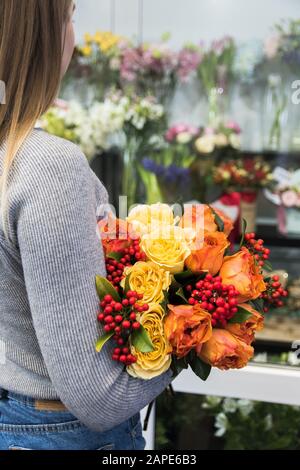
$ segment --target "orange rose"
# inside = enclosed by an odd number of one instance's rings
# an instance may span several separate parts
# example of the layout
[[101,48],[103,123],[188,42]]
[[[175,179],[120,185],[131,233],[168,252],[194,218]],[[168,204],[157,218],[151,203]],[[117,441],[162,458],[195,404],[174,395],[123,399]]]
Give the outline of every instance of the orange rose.
[[243,341],[249,345],[253,342],[255,335],[255,331],[261,331],[263,328],[264,317],[258,312],[248,304],[242,304],[241,307],[249,312],[253,315],[243,323],[227,323],[226,330]]
[[220,329],[213,329],[211,338],[205,343],[203,345],[200,351],[198,350],[198,355],[204,362],[222,370],[237,369],[245,367],[251,358],[253,357],[254,349],[250,346],[234,336],[226,330]]
[[[204,233],[209,232],[216,232],[218,229],[217,225],[215,221],[215,216],[212,210],[208,205],[199,204],[197,205],[188,205],[185,207],[185,211],[180,223],[184,228],[191,228],[199,234],[202,230]],[[231,219],[218,209],[213,209],[220,217],[224,223],[224,231],[225,235],[229,235],[233,229],[233,223]]]
[[111,253],[115,253],[122,252],[126,248],[128,248],[130,244],[128,240],[128,223],[120,219],[115,218],[110,215],[107,220],[100,221],[98,225],[100,232],[103,246],[106,257]]
[[211,315],[207,312],[203,310],[199,304],[194,306],[186,305],[181,305],[177,306],[169,305],[169,312],[165,321],[165,333],[173,349],[173,353],[179,358],[186,356],[192,349],[209,340],[212,334]]
[[222,265],[225,251],[230,246],[230,242],[228,240],[226,236],[223,232],[206,233],[203,240],[202,246],[198,249],[192,252],[185,262],[187,268],[191,270],[193,273],[197,274],[203,271],[208,271],[212,276],[216,275],[219,271]]
[[232,285],[237,289],[240,294],[238,298],[239,303],[241,303],[258,298],[262,292],[266,291],[266,286],[264,282],[260,267],[255,262],[254,256],[249,251],[249,250],[243,246],[239,252],[232,256],[225,257],[223,264],[220,270],[220,274],[223,284],[228,285]]

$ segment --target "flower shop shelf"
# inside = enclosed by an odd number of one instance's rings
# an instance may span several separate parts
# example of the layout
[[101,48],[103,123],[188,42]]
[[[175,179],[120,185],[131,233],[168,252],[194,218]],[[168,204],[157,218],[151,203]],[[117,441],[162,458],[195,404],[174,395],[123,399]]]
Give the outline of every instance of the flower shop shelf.
[[242,150],[241,152],[244,157],[254,158],[258,156],[259,155],[263,156],[266,160],[271,162],[274,161],[288,162],[293,161],[299,161],[300,159],[300,150],[298,151],[283,151],[261,150],[254,151],[246,150]]
[[[257,233],[260,237],[264,239],[265,245],[283,247],[300,248],[300,236],[286,236],[280,234],[277,230],[277,225],[273,224],[268,225],[258,225],[257,229]],[[299,265],[300,263],[300,252],[299,253]]]

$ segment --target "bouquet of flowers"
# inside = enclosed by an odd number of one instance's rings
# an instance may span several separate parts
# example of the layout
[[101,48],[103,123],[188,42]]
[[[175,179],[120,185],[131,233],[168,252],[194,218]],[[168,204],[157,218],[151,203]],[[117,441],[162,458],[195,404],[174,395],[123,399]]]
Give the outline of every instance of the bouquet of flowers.
[[275,167],[273,174],[274,183],[273,192],[266,191],[266,197],[278,206],[278,222],[279,230],[283,235],[292,234],[299,235],[300,231],[300,170],[290,171],[280,167]]
[[153,94],[160,102],[165,101],[171,94],[175,88],[177,76],[176,74],[178,65],[178,54],[170,49],[165,41],[169,38],[166,35],[160,43],[156,44],[149,44],[145,43],[138,46],[134,46],[130,44],[122,48],[120,59],[120,75],[123,87],[131,86],[135,93],[143,95]]
[[166,127],[166,119],[164,107],[158,103],[155,97],[149,95],[143,97],[130,93],[125,94],[121,91],[116,91],[108,95],[108,99],[117,106],[121,107],[124,113],[123,134],[124,163],[123,174],[122,194],[127,197],[128,207],[137,202],[140,196],[138,196],[140,176],[141,158],[155,147]]
[[186,83],[192,76],[197,74],[197,71],[203,59],[203,52],[200,47],[189,43],[184,46],[179,52],[178,57],[178,65],[177,72],[178,78],[180,83]]
[[225,158],[224,154],[224,150],[228,149],[231,156],[234,150],[239,150],[241,144],[240,140],[241,128],[235,121],[229,121],[224,124],[223,123],[219,124],[216,128],[210,127],[202,128],[201,132],[198,138],[195,143],[195,147],[199,154],[209,154],[215,151],[221,151],[223,160]]
[[300,64],[300,54],[299,50],[300,46],[300,20],[293,20],[289,19],[283,21],[275,26],[275,30],[273,34],[266,39],[264,50],[267,59],[272,60],[278,58],[282,61],[298,71]]
[[196,153],[194,145],[195,141],[200,134],[200,129],[194,126],[183,124],[178,124],[170,127],[165,135],[164,141],[160,147],[152,153],[151,157],[147,157],[142,160],[142,164],[143,170],[141,174],[147,190],[147,195],[148,203],[153,203],[158,200],[174,204],[176,197],[181,197],[190,186],[190,167],[196,157]]
[[223,187],[226,193],[239,202],[240,220],[240,225],[239,230],[242,231],[243,227],[243,219],[246,220],[249,230],[255,231],[256,227],[257,207],[257,198],[259,190],[263,188],[272,187],[273,179],[271,168],[261,157],[251,158],[240,158],[236,160],[231,160],[223,162],[216,166],[213,171],[213,181],[219,186]]
[[232,188],[239,191],[256,191],[261,188],[270,187],[273,181],[273,177],[270,165],[264,161],[260,156],[255,158],[248,158],[226,161],[220,164],[214,168],[214,182],[219,185],[223,186],[225,189]]
[[122,130],[124,126],[126,113],[122,104],[113,102],[112,100],[107,99],[103,102],[95,102],[88,108],[75,101],[67,102],[60,100],[56,100],[56,106],[52,107],[42,118],[40,123],[41,127],[48,132],[58,136],[72,141],[81,147],[82,150],[89,159],[94,157],[97,153],[101,153],[114,145],[118,141],[117,136]]
[[130,212],[126,221],[112,218],[99,222],[106,259],[107,278],[96,276],[96,286],[100,301],[100,309],[98,319],[105,333],[97,342],[96,350],[100,352],[104,345],[111,340],[114,344],[112,351],[112,360],[122,363],[131,376],[144,379],[151,379],[172,368],[175,374],[190,365],[194,372],[202,379],[206,380],[213,366],[223,370],[244,367],[253,356],[252,343],[255,337],[255,332],[263,328],[263,313],[276,298],[287,295],[281,286],[264,275],[270,251],[264,247],[264,241],[255,239],[255,234],[243,234],[239,250],[230,253],[228,237],[233,227],[231,220],[218,211],[204,205],[186,205],[182,216],[176,215],[168,205],[158,204],[150,206],[137,206]]
[[203,50],[203,58],[198,68],[198,75],[208,99],[209,111],[209,125],[213,126],[218,125],[221,117],[222,111],[220,108],[219,98],[226,93],[228,86],[229,80],[233,74],[234,59],[236,52],[236,46],[233,38],[227,36],[221,39],[213,41],[209,48],[202,46]]
[[84,43],[76,48],[67,76],[67,84],[75,81],[81,79],[85,79],[85,88],[87,83],[93,88],[93,99],[99,100],[103,100],[107,91],[114,86],[120,88],[120,57],[122,48],[128,45],[129,41],[110,32],[103,32],[99,31],[94,35],[85,33]]

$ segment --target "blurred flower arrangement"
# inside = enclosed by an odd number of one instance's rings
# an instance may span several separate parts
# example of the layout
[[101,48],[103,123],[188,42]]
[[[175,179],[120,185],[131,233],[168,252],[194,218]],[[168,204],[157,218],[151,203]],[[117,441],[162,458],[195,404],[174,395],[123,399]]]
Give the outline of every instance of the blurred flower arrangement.
[[300,449],[299,430],[300,407],[294,406],[273,404],[242,399],[222,398],[207,396],[201,407],[214,417],[215,436],[221,438],[224,442],[224,450],[251,450]]
[[178,54],[170,49],[165,40],[160,43],[156,44],[144,44],[137,46],[129,44],[122,49],[120,56],[120,75],[123,87],[131,86],[135,93],[144,95],[150,94],[154,96],[161,102],[166,102],[173,92],[176,84],[178,63]]
[[124,124],[126,115],[124,107],[122,103],[113,102],[112,100],[107,99],[103,102],[94,102],[88,109],[76,101],[66,102],[59,100],[42,118],[40,124],[42,128],[48,132],[69,140],[80,146],[82,150],[89,159],[93,158],[96,154],[108,149],[116,143],[116,136],[122,131]]
[[128,207],[135,203],[139,202],[140,197],[139,192],[139,182],[141,178],[141,160],[145,154],[150,153],[157,145],[166,127],[166,119],[164,107],[152,96],[139,96],[135,94],[125,94],[119,90],[109,94],[109,98],[116,106],[120,105],[124,111],[123,134],[123,143],[121,146],[124,152],[123,167],[123,174],[122,195],[126,195]]
[[278,206],[278,216],[279,230],[283,235],[294,234],[298,235],[300,232],[300,170],[289,171],[279,167],[275,167],[273,174],[273,177],[276,182],[275,188],[273,188],[274,194],[267,193],[267,197]]
[[218,126],[223,117],[222,114],[224,111],[220,105],[220,97],[224,96],[228,91],[228,86],[233,74],[234,61],[236,52],[236,44],[232,37],[226,36],[223,38],[212,42],[210,46],[206,48],[204,45],[200,45],[200,49],[203,55],[202,60],[198,68],[198,76],[208,99],[208,124],[213,127]]
[[183,195],[190,186],[190,167],[196,158],[196,153],[194,145],[197,138],[200,134],[200,129],[194,126],[183,124],[177,124],[168,129],[164,137],[164,141],[156,151],[152,152],[151,157],[145,157],[142,161],[142,170],[141,172],[147,192],[147,199],[148,203],[153,203],[158,201],[172,203],[179,202],[178,198]]
[[234,193],[238,192],[238,198],[240,206],[240,231],[242,231],[243,220],[247,221],[247,227],[249,231],[255,231],[256,227],[257,199],[258,191],[264,188],[271,188],[274,182],[271,167],[261,156],[254,158],[241,158],[234,160],[224,161],[214,168],[213,175],[213,179],[214,183],[223,188],[226,193]]
[[178,202],[180,197],[186,200],[194,198],[202,202],[206,201],[206,189],[212,182],[212,171],[215,164],[228,156],[233,157],[238,151],[240,144],[240,127],[232,120],[215,129],[193,126],[186,124],[177,124],[168,129],[165,135],[164,140],[156,150],[142,160],[142,175],[147,191],[147,196],[148,203],[158,201],[171,203]]
[[93,89],[92,99],[99,100],[103,100],[107,91],[113,87],[120,88],[120,77],[119,72],[121,51],[130,42],[127,39],[109,32],[98,31],[93,35],[86,33],[84,39],[84,43],[76,48],[67,77],[67,84],[73,84],[79,79],[85,79],[85,88],[87,84]]
[[264,49],[266,57],[270,60],[278,58],[282,60],[292,68],[296,68],[299,72],[300,62],[300,20],[286,19],[275,25],[273,34],[266,39]]
[[260,190],[258,189],[269,187],[273,181],[273,177],[270,165],[261,158],[263,157],[258,157],[254,158],[242,158],[235,160],[226,161],[217,166],[214,170],[214,182],[219,185],[223,186],[226,190],[231,189],[250,192]]

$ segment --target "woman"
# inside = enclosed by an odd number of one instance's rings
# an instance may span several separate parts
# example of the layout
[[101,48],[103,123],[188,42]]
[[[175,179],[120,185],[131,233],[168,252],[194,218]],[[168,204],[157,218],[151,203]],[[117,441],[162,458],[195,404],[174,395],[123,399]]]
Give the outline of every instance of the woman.
[[112,361],[109,346],[98,356],[93,346],[99,334],[97,322],[98,301],[94,286],[95,274],[105,274],[104,258],[96,227],[107,200],[106,190],[90,169],[84,156],[75,145],[34,128],[36,122],[52,103],[58,93],[59,83],[69,64],[74,48],[74,36],[72,20],[74,5],[71,0],[1,0],[0,5],[0,78],[6,85],[6,105],[0,105],[0,163],[1,187],[0,268],[0,449],[32,449],[36,450],[61,449],[142,449],[144,445],[138,412],[161,392],[171,380],[170,373],[146,383],[129,377],[121,366]]

